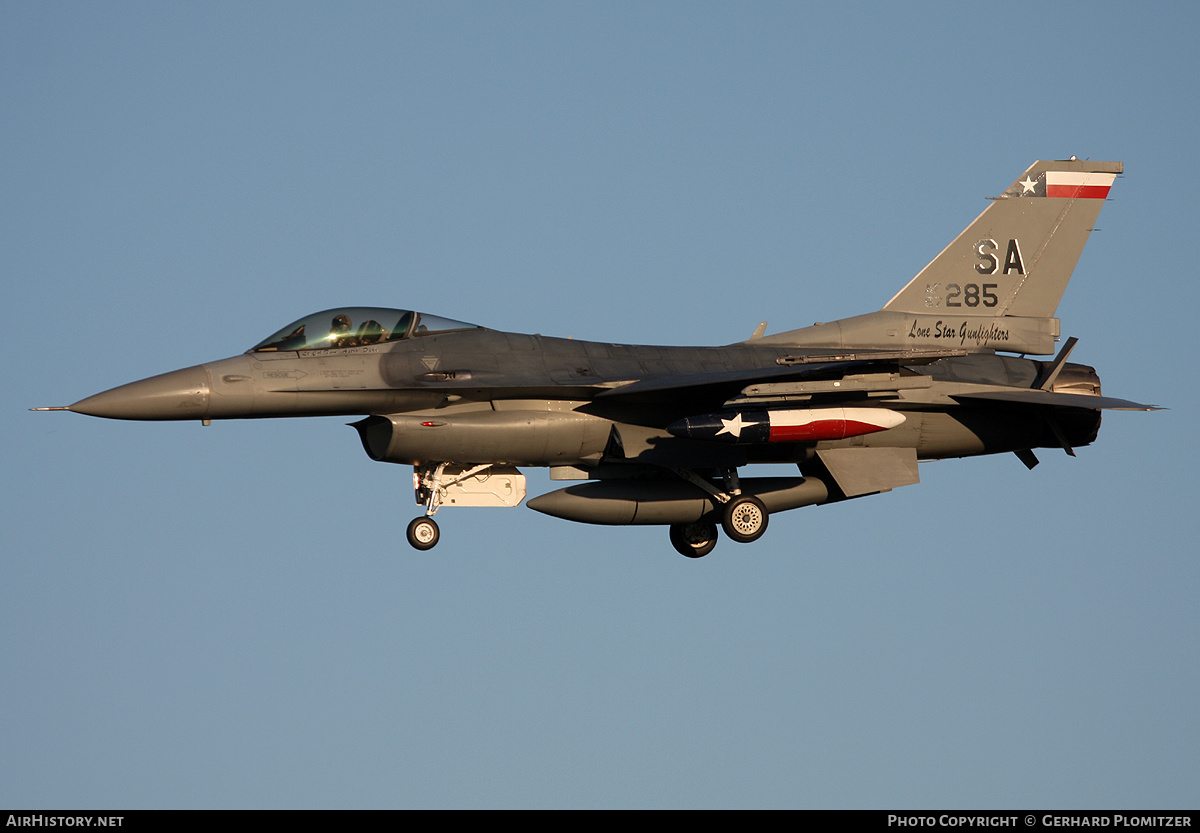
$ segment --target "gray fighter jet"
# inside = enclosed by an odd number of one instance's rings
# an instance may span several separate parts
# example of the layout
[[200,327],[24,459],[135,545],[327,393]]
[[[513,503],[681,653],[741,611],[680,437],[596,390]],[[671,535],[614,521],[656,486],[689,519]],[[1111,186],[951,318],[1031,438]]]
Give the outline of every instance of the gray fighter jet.
[[[420,551],[434,547],[441,535],[433,516],[445,506],[518,506],[526,494],[520,466],[550,467],[551,480],[582,481],[527,501],[538,512],[587,524],[666,524],[674,549],[689,557],[705,556],[716,544],[719,526],[735,542],[753,542],[764,533],[771,513],[878,493],[918,482],[918,460],[1013,452],[1029,469],[1037,464],[1034,448],[1061,448],[1069,454],[1096,439],[1103,409],[1153,410],[1151,406],[1103,396],[1095,369],[1066,362],[1076,340],[1068,338],[1054,355],[1061,328],[1055,310],[1122,163],[1071,160],[1035,162],[919,274],[877,312],[766,336],[763,323],[747,341],[720,347],[663,347],[597,343],[504,332],[410,310],[350,307],[315,313],[288,325],[243,354],[120,386],[57,409],[120,420],[187,420],[352,415],[365,452],[374,460],[414,466],[415,499],[425,512],[408,526],[408,541]],[[752,463],[784,463],[799,470],[790,476],[739,478],[739,468]]]

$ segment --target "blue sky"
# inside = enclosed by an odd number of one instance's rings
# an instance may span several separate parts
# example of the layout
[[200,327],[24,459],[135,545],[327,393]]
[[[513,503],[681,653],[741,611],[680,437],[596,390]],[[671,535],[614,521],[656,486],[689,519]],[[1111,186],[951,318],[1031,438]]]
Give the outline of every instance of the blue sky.
[[[441,3],[257,4],[6,3],[0,10],[0,191],[4,308],[23,326],[6,373],[0,641],[0,805],[32,807],[575,807],[1181,808],[1200,804],[1200,744],[1195,483],[1195,149],[1198,12],[1194,4]],[[923,464],[920,485],[859,501],[780,514],[753,547],[725,541],[694,563],[673,553],[664,528],[589,528],[518,510],[445,510],[439,547],[417,554],[403,540],[413,506],[408,468],[370,462],[343,418],[145,425],[24,409],[69,403],[127,381],[239,353],[301,315],[344,304],[415,308],[504,330],[633,343],[722,344],[745,339],[764,318],[772,332],[878,309],[1033,160],[1074,155],[1126,162],[1059,311],[1065,334],[1081,338],[1072,359],[1097,367],[1108,394],[1169,406],[1167,412],[1106,414],[1099,441],[1073,458],[1047,451],[1033,473],[1011,456]],[[550,489],[544,471],[529,470],[531,494]]]

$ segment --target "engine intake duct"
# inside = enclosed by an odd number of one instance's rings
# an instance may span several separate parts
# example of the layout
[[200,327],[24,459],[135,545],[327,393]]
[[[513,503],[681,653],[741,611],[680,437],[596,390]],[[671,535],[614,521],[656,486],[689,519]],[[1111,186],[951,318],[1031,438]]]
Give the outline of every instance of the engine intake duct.
[[515,410],[498,411],[482,410],[455,414],[440,412],[434,414],[374,415],[352,424],[358,432],[365,451],[373,460],[415,465],[433,461],[447,461],[538,466],[575,464],[586,458],[599,456],[608,441],[610,426],[609,421],[574,412]]

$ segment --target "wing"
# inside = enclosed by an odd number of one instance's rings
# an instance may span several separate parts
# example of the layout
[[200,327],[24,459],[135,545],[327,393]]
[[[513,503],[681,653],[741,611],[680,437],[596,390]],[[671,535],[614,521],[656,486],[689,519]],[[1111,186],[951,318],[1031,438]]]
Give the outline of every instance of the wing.
[[722,402],[752,385],[819,379],[835,379],[852,371],[859,372],[876,368],[894,371],[900,366],[925,364],[944,358],[967,355],[964,350],[926,350],[922,351],[871,351],[799,356],[786,356],[776,360],[777,365],[727,371],[657,377],[634,382],[597,393],[596,399],[654,400],[668,398],[664,395],[685,394]]

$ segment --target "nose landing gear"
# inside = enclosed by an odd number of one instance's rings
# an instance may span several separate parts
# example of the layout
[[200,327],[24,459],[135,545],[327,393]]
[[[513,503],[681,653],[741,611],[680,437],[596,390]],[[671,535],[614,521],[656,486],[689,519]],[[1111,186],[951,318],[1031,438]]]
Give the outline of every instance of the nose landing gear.
[[515,507],[525,498],[525,477],[514,467],[496,464],[475,465],[447,463],[414,466],[413,485],[417,505],[425,505],[425,515],[415,519],[408,525],[406,536],[410,545],[421,552],[432,549],[440,540],[440,530],[433,517],[441,506],[476,506]]
[[432,517],[423,516],[415,519],[407,526],[406,536],[411,546],[418,550],[423,551],[431,549],[437,544],[440,537],[440,529]]

